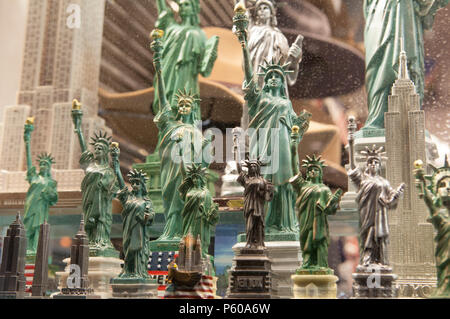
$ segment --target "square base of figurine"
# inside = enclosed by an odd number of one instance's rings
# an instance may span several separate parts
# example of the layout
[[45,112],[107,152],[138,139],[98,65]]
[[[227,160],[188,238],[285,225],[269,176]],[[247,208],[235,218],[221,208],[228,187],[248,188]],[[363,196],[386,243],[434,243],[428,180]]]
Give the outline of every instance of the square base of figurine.
[[155,298],[155,293],[154,293],[157,289],[158,285],[154,283],[152,279],[132,278],[115,278],[111,280],[111,285],[113,293],[113,298],[127,299],[131,298],[136,299],[144,299]]
[[297,269],[297,274],[292,276],[294,297],[296,299],[337,299],[337,287],[336,282],[340,279],[334,275],[334,271],[330,269]]
[[54,294],[53,299],[85,299],[83,300],[92,299],[101,299],[101,297],[96,295],[70,295],[58,294],[60,295],[55,295]]
[[398,298],[398,289],[395,284],[395,280],[399,277],[391,271],[393,269],[385,265],[373,264],[365,266],[359,265],[356,270],[356,273],[352,274],[353,280],[353,291],[354,299],[357,299]]
[[89,257],[104,257],[119,258],[120,253],[116,250],[113,248],[101,248],[93,246],[89,246]]
[[229,287],[227,292],[226,299],[271,299],[271,262],[267,255],[267,248],[263,247],[257,248],[247,248],[243,247],[235,252],[235,256],[233,259],[233,266],[229,273]]
[[[299,233],[297,232],[293,232],[273,231],[269,231],[271,232],[266,232],[264,240],[266,242],[284,242],[295,241],[299,241]],[[243,233],[238,235],[237,243],[244,243],[247,241],[245,232]]]

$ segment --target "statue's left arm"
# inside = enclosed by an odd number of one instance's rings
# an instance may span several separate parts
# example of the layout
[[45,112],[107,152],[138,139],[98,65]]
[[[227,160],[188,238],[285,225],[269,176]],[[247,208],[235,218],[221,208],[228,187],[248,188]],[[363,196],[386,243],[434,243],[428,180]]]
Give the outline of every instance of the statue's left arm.
[[403,182],[398,188],[394,190],[395,189],[390,188],[389,193],[389,198],[387,202],[387,207],[388,205],[389,209],[396,209],[399,200],[402,194],[404,193],[405,185]]
[[327,215],[332,215],[336,214],[337,208],[338,210],[340,200],[343,193],[342,189],[338,189],[330,198],[324,211]]
[[302,35],[298,35],[298,36],[295,42],[294,42],[289,50],[287,61],[289,64],[290,62],[289,70],[293,72],[289,74],[288,73],[287,80],[289,86],[293,86],[296,82],[298,77],[300,66],[303,56],[303,41],[304,37]]
[[418,16],[422,17],[423,25],[425,29],[431,29],[433,25],[435,16],[437,11],[442,8],[446,6],[449,2],[449,0],[414,0],[414,5],[416,13]]
[[204,77],[208,77],[210,76],[218,56],[218,51],[219,37],[217,36],[213,36],[213,37],[209,39],[206,43],[205,53],[203,57],[203,62],[202,60],[200,74]]

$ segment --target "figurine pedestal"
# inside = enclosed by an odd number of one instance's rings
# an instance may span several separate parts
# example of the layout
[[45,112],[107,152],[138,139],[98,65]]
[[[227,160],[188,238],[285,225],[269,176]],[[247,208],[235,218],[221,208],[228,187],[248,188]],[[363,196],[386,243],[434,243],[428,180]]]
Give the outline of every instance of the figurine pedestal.
[[271,299],[271,262],[267,255],[267,249],[258,249],[236,248],[237,244],[232,248],[235,252],[235,257],[233,260],[233,266],[229,273],[230,273],[229,286],[226,297],[228,299]]
[[[292,280],[291,277],[301,265],[301,253],[299,241],[266,241],[265,243],[267,250],[267,256],[271,262],[271,294],[273,299],[290,299],[294,297]],[[244,241],[235,245],[233,249],[236,255],[245,245]]]
[[111,280],[111,285],[113,293],[113,298],[124,299],[151,299],[155,298],[155,292],[159,286],[150,279],[139,279],[115,278]]
[[[117,258],[109,257],[89,257],[88,278],[89,278],[90,286],[95,292],[95,294],[99,296],[103,299],[108,299],[112,297],[112,290],[110,284],[110,280],[116,277],[120,274],[122,270],[121,265],[123,261]],[[67,287],[67,279],[69,275],[70,258],[68,258],[63,261],[67,264],[67,266],[64,272],[55,273],[60,277],[60,282],[61,290]]]
[[354,299],[391,298],[397,298],[398,294],[398,290],[395,286],[395,281],[398,276],[392,273],[392,268],[381,265],[375,265],[363,266],[359,265],[355,273],[352,275],[353,279],[353,291]]
[[337,299],[337,287],[336,282],[340,279],[332,273],[335,273],[332,271],[315,271],[299,270],[298,274],[291,276],[293,283],[294,299]]

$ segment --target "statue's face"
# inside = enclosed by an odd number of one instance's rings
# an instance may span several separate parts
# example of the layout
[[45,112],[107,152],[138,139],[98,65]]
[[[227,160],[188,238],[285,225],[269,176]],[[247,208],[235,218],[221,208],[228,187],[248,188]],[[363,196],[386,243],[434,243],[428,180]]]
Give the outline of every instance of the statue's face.
[[266,21],[270,19],[272,15],[272,13],[271,9],[269,5],[262,3],[264,4],[259,5],[257,9],[257,17],[259,21]]
[[142,190],[143,190],[143,186],[140,180],[136,179],[132,179],[131,178],[130,183],[134,192],[136,193]]
[[200,188],[202,187],[202,180],[197,176],[193,176],[192,179],[192,181],[195,186],[195,187]]
[[192,110],[192,106],[191,101],[190,101],[186,99],[179,99],[178,104],[178,112],[183,116],[189,116]]
[[439,182],[438,187],[438,194],[444,204],[450,204],[450,177],[446,177]]
[[311,166],[310,168],[309,166],[307,173],[308,177],[312,180],[319,178],[320,178],[321,171],[320,168],[319,168],[315,166]]
[[108,149],[106,145],[102,143],[96,143],[94,146],[94,154],[95,158],[101,158],[107,155],[108,151]]
[[248,172],[250,176],[254,176],[259,175],[259,170],[257,165],[255,164],[250,164],[250,166],[248,168]]
[[180,12],[179,10],[180,15],[182,18],[185,17],[190,16],[194,14],[194,12],[192,4],[190,0],[182,0],[180,3]]
[[279,73],[275,72],[271,72],[269,76],[266,81],[267,81],[268,86],[271,88],[281,88],[283,84],[283,79],[281,75]]
[[367,160],[367,167],[370,173],[374,175],[378,174],[379,170],[380,170],[381,164],[379,160],[375,158],[374,158]]
[[46,173],[50,171],[50,164],[46,161],[40,161],[39,163],[40,173]]

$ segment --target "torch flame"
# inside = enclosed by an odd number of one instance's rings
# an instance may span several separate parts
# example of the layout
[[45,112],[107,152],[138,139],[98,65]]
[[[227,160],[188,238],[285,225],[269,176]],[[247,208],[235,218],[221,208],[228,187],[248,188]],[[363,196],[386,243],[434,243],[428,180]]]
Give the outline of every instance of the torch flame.
[[72,109],[75,110],[80,110],[81,108],[81,103],[76,99],[73,100]]
[[159,29],[155,29],[151,32],[150,37],[153,39],[161,39],[164,35],[164,31]]
[[414,167],[417,169],[422,169],[423,167],[423,161],[421,160],[416,160],[414,163]]
[[35,118],[33,117],[29,117],[28,119],[27,117],[26,124],[31,125],[33,125],[35,120]]

